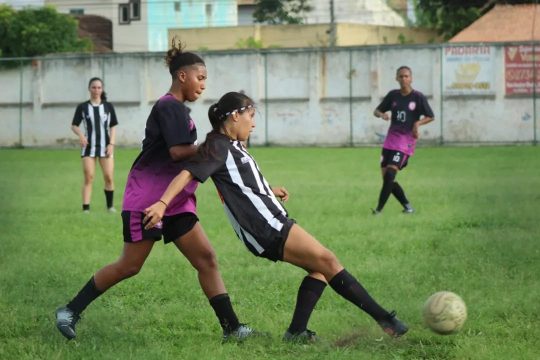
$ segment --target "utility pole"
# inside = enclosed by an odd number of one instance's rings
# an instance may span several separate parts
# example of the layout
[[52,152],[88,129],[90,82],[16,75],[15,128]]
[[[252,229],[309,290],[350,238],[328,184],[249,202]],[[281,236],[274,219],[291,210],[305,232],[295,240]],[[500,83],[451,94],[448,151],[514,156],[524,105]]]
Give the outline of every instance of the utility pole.
[[336,33],[336,26],[334,12],[334,0],[330,0],[330,30],[329,28],[330,45],[331,47],[335,47],[337,38]]

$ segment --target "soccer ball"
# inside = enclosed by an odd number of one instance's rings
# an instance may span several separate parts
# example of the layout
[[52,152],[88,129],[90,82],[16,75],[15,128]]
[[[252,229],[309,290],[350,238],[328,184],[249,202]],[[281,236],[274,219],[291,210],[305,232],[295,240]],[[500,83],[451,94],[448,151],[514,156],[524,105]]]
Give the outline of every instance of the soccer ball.
[[462,327],[467,317],[467,310],[464,301],[455,293],[447,291],[441,291],[435,293],[428,298],[423,307],[423,315],[424,323],[433,331],[442,335],[452,334],[458,332]]

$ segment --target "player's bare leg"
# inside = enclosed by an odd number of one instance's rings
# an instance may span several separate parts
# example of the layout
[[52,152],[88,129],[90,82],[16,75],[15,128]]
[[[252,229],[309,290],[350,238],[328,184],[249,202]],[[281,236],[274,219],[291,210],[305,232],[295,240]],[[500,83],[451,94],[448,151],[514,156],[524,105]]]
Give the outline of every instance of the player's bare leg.
[[84,179],[82,189],[82,194],[83,210],[88,213],[91,199],[93,182],[95,174],[96,159],[91,157],[82,157],[82,163]]

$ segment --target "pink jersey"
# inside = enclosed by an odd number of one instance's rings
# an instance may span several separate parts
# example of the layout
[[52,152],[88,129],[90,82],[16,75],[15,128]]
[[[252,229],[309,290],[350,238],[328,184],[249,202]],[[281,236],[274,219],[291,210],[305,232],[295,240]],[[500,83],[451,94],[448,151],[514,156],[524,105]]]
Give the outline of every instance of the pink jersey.
[[[197,138],[197,133],[194,121],[190,117],[190,109],[171,95],[167,94],[159,99],[153,107],[146,124],[145,135],[141,152],[135,161],[129,173],[124,194],[123,210],[141,212],[160,199],[170,182],[180,173],[184,166],[184,161],[177,162],[173,161],[169,154],[169,148],[176,145],[187,145],[196,144]],[[167,208],[165,215],[173,215],[187,212],[196,213],[196,201],[195,192],[198,185],[198,181],[191,181],[180,194],[173,199]]]

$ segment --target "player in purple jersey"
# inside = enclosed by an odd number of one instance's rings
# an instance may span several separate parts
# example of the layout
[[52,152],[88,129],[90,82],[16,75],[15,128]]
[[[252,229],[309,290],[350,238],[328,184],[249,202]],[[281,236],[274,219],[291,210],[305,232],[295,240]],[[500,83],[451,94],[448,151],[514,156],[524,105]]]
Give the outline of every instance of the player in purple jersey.
[[[425,96],[411,87],[412,79],[412,70],[406,66],[402,66],[397,69],[396,79],[400,85],[400,89],[393,90],[388,93],[374,111],[374,115],[386,121],[392,120],[382,148],[381,165],[383,184],[379,197],[378,206],[371,211],[376,215],[381,213],[390,195],[394,195],[402,205],[404,214],[415,212],[402,188],[395,179],[398,172],[406,166],[409,158],[413,155],[419,134],[419,127],[433,121],[434,114]],[[387,112],[391,110],[391,117]]]
[[212,105],[208,111],[213,130],[207,136],[196,155],[188,161],[185,167],[171,183],[160,199],[147,209],[145,219],[147,231],[155,227],[167,213],[169,203],[194,180],[202,182],[211,177],[222,199],[225,211],[238,237],[254,255],[274,261],[284,261],[306,270],[308,274],[303,280],[298,291],[296,306],[291,323],[284,336],[285,341],[311,341],[315,339],[315,333],[307,329],[309,318],[327,283],[341,296],[369,314],[390,336],[399,337],[408,331],[407,326],[395,317],[395,312],[388,312],[377,303],[356,279],[340,263],[336,256],[302,228],[289,218],[287,212],[277,199],[288,200],[289,194],[284,187],[271,187],[265,179],[254,159],[242,144],[249,136],[254,127],[255,104],[248,96],[235,92],[224,94],[217,104]]
[[56,326],[67,339],[76,337],[75,326],[83,310],[94,300],[112,286],[138,273],[153,247],[154,243],[163,237],[165,244],[172,241],[197,271],[201,288],[207,297],[222,327],[224,340],[241,340],[253,334],[253,330],[244,324],[240,323],[234,311],[219,271],[215,253],[196,215],[196,201],[194,193],[198,182],[192,181],[183,192],[169,199],[167,212],[159,226],[147,231],[143,226],[144,209],[158,200],[169,183],[184,166],[185,160],[197,152],[197,135],[195,125],[184,102],[197,100],[205,89],[207,71],[204,61],[195,54],[182,51],[182,45],[176,46],[175,40],[165,59],[172,77],[172,84],[168,93],[159,99],[153,107],[147,121],[142,151],[135,161],[129,173],[125,191],[122,215],[123,223],[124,245],[123,252],[117,261],[100,269],[70,302],[56,311]]

